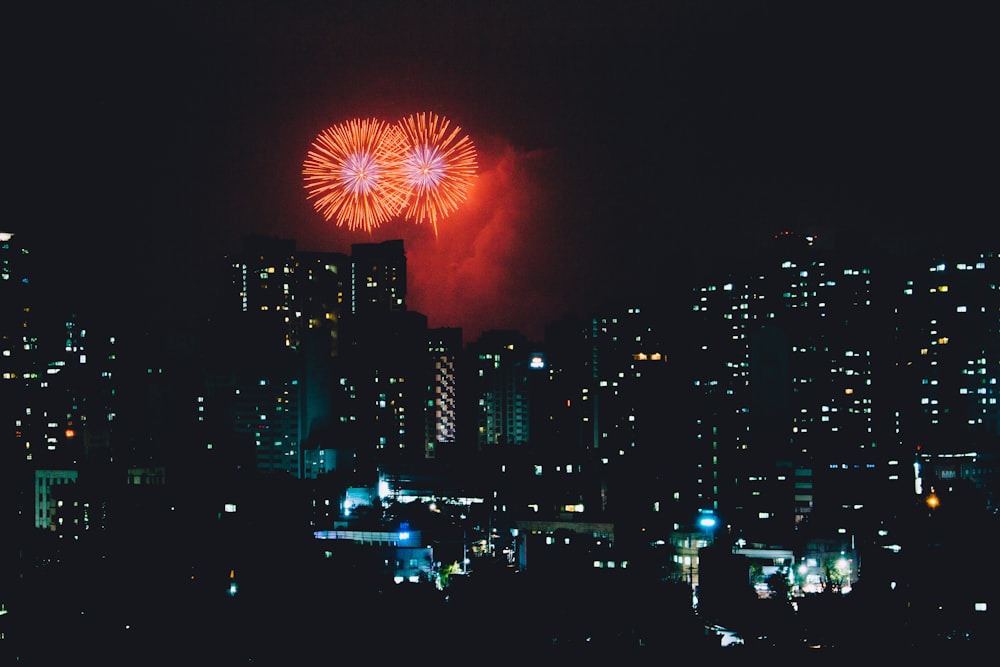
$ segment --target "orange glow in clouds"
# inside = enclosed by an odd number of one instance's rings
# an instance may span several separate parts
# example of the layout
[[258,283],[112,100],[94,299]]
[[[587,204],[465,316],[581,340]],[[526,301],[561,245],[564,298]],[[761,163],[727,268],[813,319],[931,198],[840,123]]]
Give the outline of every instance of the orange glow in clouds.
[[482,170],[477,179],[473,195],[448,219],[447,229],[438,237],[421,232],[418,226],[404,236],[408,267],[408,308],[428,315],[429,327],[462,327],[464,340],[474,340],[484,331],[492,329],[515,329],[539,341],[545,324],[564,314],[564,308],[576,308],[589,293],[578,281],[579,267],[589,265],[588,258],[574,251],[575,224],[579,210],[575,196],[552,182],[559,170],[552,153],[544,150],[521,151],[497,141],[494,145],[485,144],[481,151]]
[[[415,208],[409,219],[402,213],[368,229],[363,227],[349,228],[346,236],[317,227],[315,239],[298,237],[305,246],[338,247],[349,253],[345,244],[403,240],[407,259],[407,308],[427,315],[429,327],[461,327],[464,340],[473,340],[490,329],[515,329],[538,341],[543,334],[543,326],[571,310],[584,311],[594,290],[580,278],[597,274],[589,268],[599,265],[591,242],[580,235],[579,219],[588,212],[588,199],[563,181],[564,159],[556,150],[519,148],[496,136],[483,136],[477,140],[474,181],[469,163],[451,173],[457,182],[440,190],[440,201],[425,191],[423,221],[433,223],[430,208],[437,207],[439,224],[444,217],[447,225],[413,224],[419,213]],[[442,134],[442,123],[438,119],[435,134],[456,152],[457,129]],[[432,118],[424,117],[425,131],[430,132]],[[421,123],[413,117],[414,129]]]

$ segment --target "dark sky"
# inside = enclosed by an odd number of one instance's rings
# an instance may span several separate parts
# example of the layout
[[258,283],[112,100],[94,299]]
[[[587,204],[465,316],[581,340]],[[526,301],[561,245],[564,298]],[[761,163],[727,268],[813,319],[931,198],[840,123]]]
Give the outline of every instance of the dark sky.
[[[717,266],[727,254],[755,252],[776,230],[793,229],[845,240],[861,232],[881,243],[933,243],[981,236],[1000,248],[995,199],[997,39],[987,3],[569,1],[565,2],[199,1],[92,4],[59,1],[8,10],[4,43],[9,190],[16,203],[2,226],[40,234],[81,297],[113,303],[164,291],[164,275],[183,288],[162,307],[181,310],[199,299],[198,274],[252,233],[294,238],[303,250],[350,252],[351,244],[403,238],[410,268],[410,307],[428,315],[430,326],[461,326],[469,339],[488,328],[517,328],[537,338],[543,324],[571,310],[587,311],[651,278],[665,285],[690,267]],[[325,222],[307,199],[300,168],[312,141],[324,128],[363,116],[392,122],[417,112],[436,112],[467,132],[477,146],[480,172],[467,202],[437,227],[392,222],[370,234]],[[105,267],[89,278],[79,272],[95,257]]]

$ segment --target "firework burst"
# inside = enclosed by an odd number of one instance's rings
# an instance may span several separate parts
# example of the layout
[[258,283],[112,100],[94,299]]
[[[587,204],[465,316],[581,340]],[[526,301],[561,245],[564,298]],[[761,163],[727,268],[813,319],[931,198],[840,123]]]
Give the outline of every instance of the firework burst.
[[456,209],[466,199],[477,169],[475,145],[467,135],[460,136],[461,128],[457,126],[449,131],[450,121],[435,114],[421,113],[404,118],[398,125],[404,144],[396,169],[411,194],[403,210],[405,218],[419,223],[430,222],[437,236],[437,223]]
[[324,130],[314,141],[302,166],[306,189],[315,209],[327,220],[335,219],[338,226],[346,225],[350,229],[363,229],[369,232],[402,212],[410,199],[410,186],[402,177],[399,167],[400,158],[405,148],[404,137],[399,126],[372,119],[355,119]]

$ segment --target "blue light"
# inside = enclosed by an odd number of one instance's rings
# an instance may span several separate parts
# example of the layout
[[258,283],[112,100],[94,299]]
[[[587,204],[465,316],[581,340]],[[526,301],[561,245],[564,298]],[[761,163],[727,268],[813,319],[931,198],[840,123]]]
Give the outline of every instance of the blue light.
[[697,524],[701,529],[708,530],[714,529],[718,525],[718,520],[713,510],[699,510],[699,516],[697,520]]

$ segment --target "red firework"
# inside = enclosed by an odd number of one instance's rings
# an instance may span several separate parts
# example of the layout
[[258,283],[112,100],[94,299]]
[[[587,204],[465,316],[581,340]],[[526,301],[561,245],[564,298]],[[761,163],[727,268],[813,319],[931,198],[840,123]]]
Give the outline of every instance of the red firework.
[[457,126],[449,131],[450,121],[435,114],[419,113],[400,121],[398,127],[405,140],[397,170],[410,193],[404,212],[405,218],[419,223],[428,222],[432,224],[437,236],[437,222],[453,212],[466,198],[475,177],[477,167],[475,146],[467,135],[460,136],[461,128]]
[[338,226],[346,225],[350,229],[363,229],[369,232],[388,220],[399,215],[407,204],[410,194],[409,186],[401,177],[399,166],[404,139],[399,127],[374,119],[354,119],[324,130],[314,141],[303,165],[306,189],[315,209],[328,221],[335,218]]

